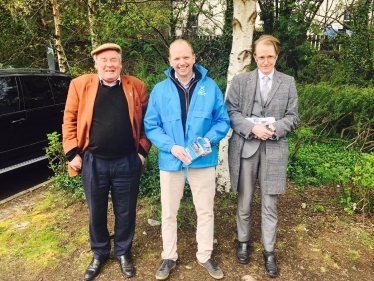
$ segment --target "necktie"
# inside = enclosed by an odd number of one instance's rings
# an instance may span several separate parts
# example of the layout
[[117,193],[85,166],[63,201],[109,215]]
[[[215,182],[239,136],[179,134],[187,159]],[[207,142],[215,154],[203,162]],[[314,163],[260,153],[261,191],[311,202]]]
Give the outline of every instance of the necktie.
[[270,79],[268,76],[265,76],[261,79],[263,79],[263,86],[261,91],[261,95],[262,97],[263,103],[265,103],[268,97],[269,91],[270,91],[270,87],[269,87],[268,83]]

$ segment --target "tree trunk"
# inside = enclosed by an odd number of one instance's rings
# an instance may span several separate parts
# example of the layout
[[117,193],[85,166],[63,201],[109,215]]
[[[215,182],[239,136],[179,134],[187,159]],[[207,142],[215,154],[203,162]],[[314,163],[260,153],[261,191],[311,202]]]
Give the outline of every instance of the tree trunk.
[[60,22],[60,16],[58,0],[50,0],[52,1],[53,13],[54,23],[55,27],[54,44],[56,50],[58,61],[59,66],[59,70],[62,72],[66,72],[66,68],[67,62],[65,54],[62,45],[62,30]]
[[[234,13],[232,25],[233,25],[233,36],[232,47],[230,55],[230,61],[228,71],[226,94],[234,76],[242,72],[249,71],[252,55],[252,46],[253,34],[255,27],[255,22],[257,14],[256,11],[256,0],[234,0]],[[219,163],[216,170],[217,184],[217,189],[220,191],[229,191],[231,187],[228,164],[228,140],[231,136],[232,133],[231,128],[226,137],[220,142],[219,157]]]
[[88,3],[88,17],[90,34],[91,40],[91,44],[92,50],[96,49],[99,45],[97,41],[97,36],[94,30],[95,30],[95,11],[96,13],[95,4],[96,0],[88,0],[87,5]]

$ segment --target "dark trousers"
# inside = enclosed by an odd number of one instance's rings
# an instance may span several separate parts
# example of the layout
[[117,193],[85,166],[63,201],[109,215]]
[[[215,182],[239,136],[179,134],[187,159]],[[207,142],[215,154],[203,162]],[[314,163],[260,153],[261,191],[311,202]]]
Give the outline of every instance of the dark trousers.
[[90,214],[89,231],[91,248],[94,253],[94,258],[102,261],[108,258],[110,253],[111,248],[109,232],[107,226],[108,195],[110,190],[113,205],[113,209],[115,217],[115,224],[114,229],[115,233],[114,242],[114,257],[118,259],[122,255],[130,253],[135,230],[136,210],[137,197],[139,192],[141,161],[139,157],[135,152],[125,157],[116,159],[105,159],[96,157],[88,151],[83,154],[82,175],[82,182]]

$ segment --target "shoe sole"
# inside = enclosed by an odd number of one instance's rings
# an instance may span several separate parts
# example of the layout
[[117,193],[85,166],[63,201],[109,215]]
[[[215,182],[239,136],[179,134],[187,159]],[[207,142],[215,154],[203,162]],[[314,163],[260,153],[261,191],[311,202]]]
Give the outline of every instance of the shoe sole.
[[265,274],[271,277],[271,278],[275,278],[279,275],[279,271],[278,273],[274,275],[275,274],[272,274],[268,273],[265,269]]
[[173,269],[177,266],[176,265],[175,263],[170,270],[168,275],[164,277],[158,277],[156,274],[155,278],[156,276],[156,280],[164,280],[168,278],[172,269]]
[[100,273],[103,266],[108,260],[110,258],[106,258],[102,263],[99,270],[91,277],[89,278],[85,278],[84,276],[84,280],[87,281],[91,281],[95,279]]
[[96,274],[89,278],[85,278],[84,276],[84,279],[86,281],[91,281],[95,279],[100,273],[101,270],[99,270]]
[[123,276],[127,278],[131,278],[135,276],[135,272],[131,275],[127,275],[123,273],[122,274]]
[[87,281],[91,281],[95,279],[100,273],[99,271],[98,273],[93,276],[94,277],[86,278],[84,276],[84,280]]
[[[209,275],[215,279],[220,280],[218,279],[223,279],[224,277],[224,275],[220,276],[216,276],[210,273],[208,269],[208,271]],[[204,268],[207,270],[206,268],[202,263],[198,262],[198,264],[199,264]]]
[[243,264],[248,264],[249,262],[249,257],[246,261],[242,261],[237,258],[239,257],[236,257],[236,261],[237,259],[238,263]]

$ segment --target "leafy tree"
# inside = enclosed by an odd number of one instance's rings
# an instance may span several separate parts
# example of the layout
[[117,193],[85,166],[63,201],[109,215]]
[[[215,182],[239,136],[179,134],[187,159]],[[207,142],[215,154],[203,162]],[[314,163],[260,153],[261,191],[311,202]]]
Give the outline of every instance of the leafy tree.
[[264,22],[263,27],[263,32],[267,34],[272,34],[280,40],[281,44],[281,55],[280,59],[286,61],[285,65],[280,64],[281,71],[297,76],[297,71],[307,63],[307,59],[315,53],[309,41],[307,41],[307,33],[312,29],[314,20],[320,7],[324,0],[307,0],[303,1],[293,0],[258,0],[261,11],[259,14],[262,21]]
[[366,0],[358,0],[356,4],[353,8],[353,21],[351,29],[351,35],[348,46],[347,53],[346,66],[347,82],[351,84],[362,85],[364,84],[363,80],[367,80],[372,78],[373,71],[372,58],[370,50],[369,17],[369,12],[371,7],[372,1]]
[[2,50],[0,54],[0,62],[6,67],[10,66],[15,67],[23,67],[27,66],[34,67],[41,63],[46,63],[46,53],[45,40],[49,37],[44,35],[48,32],[43,23],[45,21],[42,16],[43,12],[43,8],[38,10],[31,15],[27,14],[29,8],[22,5],[23,3],[19,1],[14,2],[1,0],[0,3],[0,13],[2,18],[0,23],[1,43]]

